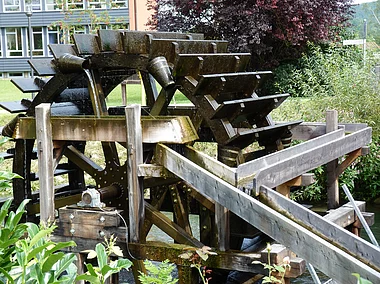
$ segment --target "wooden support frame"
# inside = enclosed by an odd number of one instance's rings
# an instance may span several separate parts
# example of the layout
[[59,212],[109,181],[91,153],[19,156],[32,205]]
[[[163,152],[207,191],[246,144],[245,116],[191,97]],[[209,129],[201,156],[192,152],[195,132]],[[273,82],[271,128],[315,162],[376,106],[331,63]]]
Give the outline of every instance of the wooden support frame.
[[[375,246],[368,242],[352,234],[348,231],[329,220],[336,220],[331,217],[324,218],[293,201],[284,197],[280,194],[265,186],[262,186],[260,190],[260,199],[272,208],[288,217],[294,221],[308,228],[309,230],[325,239],[330,243],[334,244],[344,249],[355,258],[364,262],[368,262],[369,265],[380,271],[380,248]],[[365,204],[360,203],[362,208]]]
[[[327,181],[326,179],[327,187],[327,201],[328,209],[336,209],[339,205],[339,187],[338,180],[339,176],[337,172],[338,162],[337,158],[326,164],[326,169]],[[335,110],[326,110],[326,131],[327,133],[338,130],[338,112]]]
[[142,182],[142,178],[138,178],[138,165],[143,163],[143,148],[142,139],[141,116],[141,106],[137,105],[133,105],[125,107],[126,124],[127,126],[126,131],[128,156],[127,161],[128,198],[129,206],[129,218],[130,240],[133,242],[139,242],[144,220],[144,192]]
[[[251,179],[252,181],[251,186],[248,182],[246,186],[256,189],[256,194],[258,194],[261,185],[265,185],[269,187],[275,187],[317,167],[345,155],[366,145],[371,142],[372,128],[366,128],[356,132],[328,142],[320,145],[312,143],[313,147],[306,151],[299,152],[299,153],[274,163],[263,168]],[[297,149],[297,146],[295,146],[279,152],[279,153],[287,151],[289,149]],[[330,134],[339,132],[340,130],[331,132]],[[307,142],[300,144],[300,145],[308,143]],[[330,136],[327,134],[323,136]]]
[[[59,117],[51,117],[52,131],[52,140],[77,141],[90,141],[119,142],[126,142],[125,120],[124,116],[101,117],[101,118],[87,116],[85,117],[81,116]],[[199,138],[196,131],[193,126],[189,117],[185,116],[168,116],[154,117],[142,116],[141,121],[143,131],[142,138],[144,143],[176,143],[181,144],[194,141]],[[35,121],[34,117],[19,117],[17,125],[13,134],[13,138],[18,139],[35,139],[36,135],[35,128]]]
[[157,161],[169,170],[196,188],[203,194],[218,202],[240,217],[245,220],[287,247],[312,264],[324,273],[342,283],[356,284],[356,278],[351,275],[352,271],[358,272],[361,276],[375,283],[380,279],[380,273],[342,250],[332,245],[327,241],[320,237],[265,205],[198,166],[164,145],[158,143],[156,151]]
[[38,154],[38,167],[40,175],[39,181],[40,185],[40,219],[41,223],[48,225],[54,222],[55,218],[54,195],[54,161],[53,152],[52,129],[50,121],[50,104],[45,103],[35,107],[36,123],[36,131]]

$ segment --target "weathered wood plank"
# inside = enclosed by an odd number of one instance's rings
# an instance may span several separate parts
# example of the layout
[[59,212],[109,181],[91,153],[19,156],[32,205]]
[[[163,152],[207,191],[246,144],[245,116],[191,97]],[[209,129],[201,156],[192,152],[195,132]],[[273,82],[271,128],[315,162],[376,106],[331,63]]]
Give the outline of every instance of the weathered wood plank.
[[[357,259],[378,270],[380,270],[380,248],[377,247],[358,237],[331,221],[337,220],[331,215],[324,218],[293,201],[283,197],[282,195],[263,185],[260,189],[260,199],[272,208],[282,214],[288,217],[302,226],[316,234],[330,243],[345,250],[348,254]],[[352,211],[354,209],[347,206],[343,206]],[[361,209],[365,204],[360,202]],[[339,212],[339,208],[333,211]]]
[[[355,222],[355,212],[353,206],[348,203],[336,209],[330,210],[329,211],[324,217],[324,219],[328,220],[334,223],[343,228],[348,226]],[[361,201],[356,201],[356,203],[362,212],[365,210],[365,202]]]
[[[292,135],[293,133],[292,139],[297,140],[304,140],[304,141],[312,139],[323,135],[326,134],[326,124],[324,123],[312,122],[304,122],[292,129]],[[367,127],[368,127],[368,125],[364,123],[339,123],[338,126],[339,129],[343,129],[348,133],[352,133],[363,129]]]
[[81,209],[76,207],[72,208],[73,207],[65,207],[59,209],[59,218],[60,222],[69,223],[75,223],[85,225],[91,225],[115,227],[119,226],[121,222],[120,219],[120,215],[123,211],[97,211],[85,209]]
[[36,132],[38,152],[38,167],[40,175],[39,179],[40,187],[40,220],[43,224],[47,225],[53,222],[55,218],[54,197],[54,164],[53,151],[52,130],[52,126],[50,122],[50,104],[43,103],[36,107]]
[[333,140],[344,137],[344,132],[341,128],[340,130],[330,133],[314,139],[288,148],[265,156],[261,158],[248,162],[238,166],[236,175],[237,173],[238,184],[244,183],[244,181],[251,179],[251,180],[258,171],[268,166],[272,165],[289,158],[289,157],[293,157],[300,153],[313,149],[319,145],[323,145]]
[[128,196],[129,210],[129,220],[130,238],[131,242],[139,242],[144,220],[144,194],[142,182],[142,178],[138,176],[138,165],[143,163],[143,150],[142,139],[141,116],[141,107],[138,105],[132,105],[125,108],[126,126],[126,140],[128,153],[127,164]]
[[148,219],[159,228],[179,243],[191,245],[198,247],[203,247],[203,244],[192,236],[190,235],[183,229],[178,225],[173,222],[162,213],[156,209],[148,203],[145,203],[146,214],[146,218]]
[[257,194],[261,185],[265,185],[269,187],[274,187],[292,179],[321,165],[323,165],[331,161],[366,145],[371,141],[372,128],[367,128],[320,145],[314,145],[315,147],[300,153],[268,166],[260,170],[253,179],[252,185],[246,184],[255,189]]
[[[337,173],[338,159],[334,159],[326,164],[326,173],[327,193],[327,197],[328,209],[336,209],[339,205],[339,189],[338,180],[339,176]],[[326,110],[326,132],[329,133],[338,130],[338,112],[335,110]]]
[[[178,265],[190,265],[187,261],[177,256],[183,253],[190,245],[176,244],[171,244],[159,242],[147,242],[146,244],[130,243],[128,244],[131,254],[135,257],[160,261],[164,261],[165,259],[169,259],[169,261]],[[217,251],[217,255],[210,255],[208,259],[205,263],[206,266],[212,268],[219,268],[229,270],[235,270],[245,272],[260,273],[264,274],[265,272],[262,267],[262,265],[253,265],[251,262],[257,260],[264,261],[264,257],[259,253],[233,252],[221,252]],[[63,242],[73,240],[76,242],[77,246],[72,248],[64,248],[68,251],[75,252],[79,252],[90,249],[94,249],[98,241],[96,240],[88,240],[76,237],[68,237],[53,235],[51,240],[58,242]],[[285,275],[288,277],[296,277],[301,275],[305,270],[305,261],[299,258],[291,258],[291,264],[292,268],[289,275]],[[122,248],[126,256],[128,256],[125,242],[118,239],[120,241],[116,244]],[[120,229],[125,230],[125,228]]]
[[197,150],[190,146],[185,147],[184,155],[193,162],[205,169],[213,173],[220,178],[233,185],[237,184],[236,183],[236,168],[232,168],[217,160]]
[[311,263],[325,274],[343,283],[351,284],[356,284],[356,280],[351,274],[353,270],[358,273],[363,277],[375,283],[379,281],[380,277],[380,273],[318,236],[294,222],[250,196],[241,191],[208,172],[198,166],[162,144],[158,144],[156,151],[157,162],[161,164],[178,176],[189,183],[196,188],[203,194],[215,200],[243,219],[290,249],[302,258]]
[[[85,141],[126,142],[125,120],[125,116],[107,116],[99,118],[93,117],[79,117],[72,116],[68,117],[51,117],[52,131],[52,140],[58,140]],[[167,116],[163,117],[141,117],[141,121],[143,132],[143,143],[155,143],[159,142],[168,143],[187,143],[198,139],[197,133],[188,117],[184,116],[172,117]],[[19,119],[19,122],[13,134],[13,138],[20,139],[35,139],[35,119],[32,117],[24,117]]]

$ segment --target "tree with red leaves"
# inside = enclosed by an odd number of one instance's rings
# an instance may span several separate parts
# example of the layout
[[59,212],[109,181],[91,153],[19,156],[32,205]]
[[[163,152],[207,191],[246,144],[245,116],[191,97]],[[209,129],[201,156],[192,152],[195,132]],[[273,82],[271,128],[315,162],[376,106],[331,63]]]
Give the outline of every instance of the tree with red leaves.
[[248,51],[254,54],[254,68],[263,67],[273,67],[283,60],[296,58],[304,49],[308,42],[323,43],[332,40],[336,40],[341,29],[345,27],[352,13],[350,4],[351,0],[224,0],[148,0],[148,8],[155,10],[149,24],[156,29],[162,31],[200,32],[205,34],[206,38],[219,38],[227,40],[231,43],[231,51]]

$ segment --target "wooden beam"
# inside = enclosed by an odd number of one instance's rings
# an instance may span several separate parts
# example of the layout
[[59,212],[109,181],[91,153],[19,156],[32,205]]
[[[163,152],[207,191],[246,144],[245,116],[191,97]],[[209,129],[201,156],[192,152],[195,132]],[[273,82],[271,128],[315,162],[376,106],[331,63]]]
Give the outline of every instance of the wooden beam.
[[238,185],[243,184],[246,182],[252,181],[252,179],[260,170],[264,168],[275,164],[304,152],[309,151],[319,146],[330,142],[340,138],[344,137],[344,131],[341,129],[314,139],[288,148],[265,156],[243,164],[238,166],[236,174],[238,181]]
[[[100,118],[92,117],[79,117],[72,116],[68,117],[51,117],[52,131],[52,135],[51,139],[55,140],[76,141],[90,141],[121,142],[126,142],[125,120],[125,116],[105,116]],[[180,116],[146,117],[141,117],[141,121],[143,132],[143,143],[155,143],[159,142],[168,143],[187,143],[198,139],[197,133],[193,126],[189,117],[185,116]],[[35,119],[32,117],[24,117],[19,119],[18,123],[13,134],[13,138],[20,139],[35,139],[36,135],[35,130]]]
[[186,146],[184,155],[190,160],[205,169],[213,173],[220,178],[224,180],[232,185],[236,185],[236,168],[232,168],[202,152],[197,150],[190,146]]
[[300,257],[311,263],[325,274],[343,283],[352,284],[356,284],[356,279],[350,274],[354,271],[358,273],[363,277],[375,283],[380,279],[380,273],[320,237],[272,209],[250,196],[203,169],[164,145],[158,143],[156,151],[156,156],[157,162],[196,188],[203,194],[215,200],[246,221],[271,237],[284,245],[294,252]]
[[336,173],[338,176],[342,174],[344,171],[346,169],[359,157],[362,155],[362,148],[360,148],[348,154],[344,161],[340,164],[337,166]]
[[[350,225],[356,221],[356,217],[355,212],[353,206],[348,203],[336,209],[329,210],[328,213],[323,218],[332,222],[338,225],[339,226],[344,228]],[[365,202],[361,201],[356,201],[357,206],[359,207],[361,211],[365,211]]]
[[[306,141],[323,135],[326,134],[326,124],[324,123],[312,122],[304,122],[292,128],[293,139]],[[363,129],[369,126],[365,123],[339,123],[338,126],[339,129],[344,129],[346,133],[352,133]]]
[[55,221],[54,195],[54,162],[53,153],[52,130],[52,126],[50,122],[50,104],[44,103],[35,108],[36,122],[36,131],[38,155],[38,167],[40,175],[39,181],[40,187],[40,222],[47,226]]
[[174,239],[176,241],[180,243],[194,246],[200,248],[204,246],[204,245],[192,236],[190,235],[183,229],[178,225],[173,222],[162,213],[156,209],[148,203],[145,203],[146,214],[146,218],[150,220],[154,224],[164,232]]
[[[269,187],[274,187],[290,180],[319,166],[327,163],[344,155],[362,147],[371,141],[372,128],[367,128],[323,144],[317,144],[312,148],[289,157],[271,165],[262,168],[251,181],[252,181],[251,185],[246,182],[246,186],[256,189],[256,193],[257,195],[261,185],[265,185]],[[294,148],[292,147],[279,152],[284,152],[289,149]]]
[[143,224],[144,222],[144,192],[142,182],[142,178],[138,178],[138,165],[143,163],[143,150],[142,139],[141,116],[141,106],[137,105],[132,105],[125,108],[126,125],[129,126],[126,128],[127,148],[128,151],[127,166],[128,194],[129,210],[129,222],[130,238],[131,242],[139,242]]
[[[348,231],[331,221],[337,220],[331,215],[324,218],[310,210],[309,210],[295,202],[284,197],[280,194],[265,186],[262,186],[260,190],[260,199],[273,209],[288,217],[299,224],[330,243],[343,249],[354,258],[359,260],[377,270],[380,271],[380,248],[375,246],[368,242],[352,234]],[[360,203],[361,208],[366,204]]]
[[[187,249],[189,249],[189,245],[164,243],[160,242],[154,242],[150,241],[145,244],[129,243],[128,245],[130,252],[134,257],[159,261],[163,261],[169,258],[169,261],[178,265],[190,266],[189,262],[177,256],[181,254]],[[235,270],[237,271],[266,274],[261,265],[253,265],[252,262],[256,260],[260,261],[264,261],[264,256],[259,253],[233,252],[221,252],[217,251],[217,255],[210,255],[208,259],[205,263],[206,266],[212,268],[218,268],[228,270]],[[51,240],[58,242],[63,242],[73,240],[76,242],[77,246],[73,248],[70,248],[70,251],[79,252],[91,249],[95,249],[95,247],[98,242],[97,240],[87,240],[75,237],[68,237],[53,235]],[[291,258],[291,269],[287,277],[297,277],[301,275],[305,272],[305,261],[298,258]],[[125,242],[119,239],[117,245],[120,246],[128,258],[128,253]]]

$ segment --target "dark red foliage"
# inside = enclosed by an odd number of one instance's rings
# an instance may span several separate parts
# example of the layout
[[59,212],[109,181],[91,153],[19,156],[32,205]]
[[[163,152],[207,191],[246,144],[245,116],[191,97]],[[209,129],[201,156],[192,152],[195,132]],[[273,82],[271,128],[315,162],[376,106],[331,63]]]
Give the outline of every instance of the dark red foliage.
[[266,68],[278,64],[279,61],[296,58],[304,49],[308,41],[318,43],[336,39],[341,28],[345,27],[352,12],[350,4],[351,0],[213,0],[195,0],[191,1],[179,0],[148,0],[148,6],[155,11],[150,23],[156,29],[164,31],[200,32],[205,34],[206,38],[218,38],[228,40],[231,44],[230,49],[234,51],[251,51],[254,56],[254,68],[261,67]]

